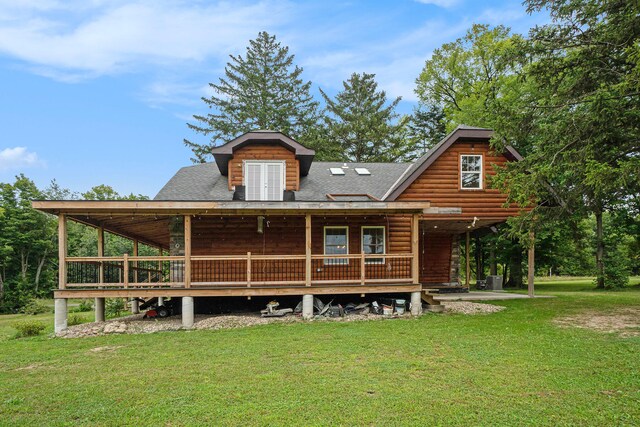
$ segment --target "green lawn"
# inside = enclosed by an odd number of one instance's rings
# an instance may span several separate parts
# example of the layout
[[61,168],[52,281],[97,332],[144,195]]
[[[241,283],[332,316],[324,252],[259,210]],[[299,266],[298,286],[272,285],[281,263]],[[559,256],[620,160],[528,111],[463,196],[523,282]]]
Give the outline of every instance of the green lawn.
[[0,425],[26,424],[37,425],[432,425],[636,425],[640,423],[640,337],[629,338],[582,329],[556,327],[552,318],[588,311],[608,311],[631,306],[640,307],[640,280],[636,279],[632,288],[618,292],[595,292],[589,281],[541,282],[537,292],[558,296],[552,299],[500,301],[508,310],[486,316],[426,315],[418,319],[344,323],[278,324],[236,330],[172,332],[138,336],[126,335],[83,339],[7,338],[10,320],[0,318]]

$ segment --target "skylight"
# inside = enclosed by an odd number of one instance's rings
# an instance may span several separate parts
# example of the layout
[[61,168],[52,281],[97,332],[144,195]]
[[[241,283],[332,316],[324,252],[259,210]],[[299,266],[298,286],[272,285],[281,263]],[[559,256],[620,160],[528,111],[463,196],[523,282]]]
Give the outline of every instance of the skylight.
[[345,173],[343,169],[341,168],[330,168],[330,171],[332,175],[345,175]]
[[358,175],[371,175],[370,171],[366,168],[362,168],[356,167],[355,170]]

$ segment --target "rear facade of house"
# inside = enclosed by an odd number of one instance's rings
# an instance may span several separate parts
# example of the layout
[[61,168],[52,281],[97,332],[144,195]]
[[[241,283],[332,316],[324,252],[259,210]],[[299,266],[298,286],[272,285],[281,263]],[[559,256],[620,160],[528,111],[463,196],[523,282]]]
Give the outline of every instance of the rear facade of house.
[[[215,162],[181,168],[151,201],[34,201],[34,208],[59,215],[60,262],[59,287],[54,293],[57,308],[56,331],[65,330],[67,298],[96,298],[96,307],[101,310],[107,297],[139,298],[164,297],[182,298],[183,322],[187,328],[193,323],[193,298],[205,297],[301,295],[307,309],[314,295],[409,293],[415,307],[428,289],[460,286],[460,246],[474,233],[481,233],[520,212],[515,206],[505,207],[506,196],[490,186],[491,176],[508,162],[520,160],[512,148],[498,154],[489,147],[490,129],[459,127],[414,163],[343,163],[314,161],[314,152],[285,135],[270,131],[250,132],[212,150]],[[66,224],[70,219],[98,229],[98,257],[68,257],[66,245]],[[114,233],[134,240],[133,253],[104,257],[104,233]],[[139,256],[139,244],[157,249],[157,255]],[[95,313],[99,321],[105,316]]]

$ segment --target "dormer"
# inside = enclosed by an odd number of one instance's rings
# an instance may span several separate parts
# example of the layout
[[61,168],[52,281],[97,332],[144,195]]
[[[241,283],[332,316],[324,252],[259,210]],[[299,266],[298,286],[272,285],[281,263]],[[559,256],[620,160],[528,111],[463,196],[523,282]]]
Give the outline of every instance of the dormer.
[[279,132],[264,130],[260,130],[246,133],[227,143],[211,150],[221,175],[227,176],[229,190],[236,190],[244,188],[244,200],[283,200],[285,191],[298,191],[300,187],[300,177],[307,175],[315,154],[314,150],[308,149],[293,139]]

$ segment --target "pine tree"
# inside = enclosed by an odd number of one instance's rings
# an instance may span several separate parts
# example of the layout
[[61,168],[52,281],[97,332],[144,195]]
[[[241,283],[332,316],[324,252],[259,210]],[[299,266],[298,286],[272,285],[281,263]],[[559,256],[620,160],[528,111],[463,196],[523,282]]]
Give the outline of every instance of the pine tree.
[[323,90],[319,90],[326,103],[326,109],[328,114],[324,119],[328,139],[334,146],[332,152],[336,154],[334,160],[362,162],[389,162],[410,159],[414,154],[413,145],[407,140],[407,129],[408,117],[401,117],[394,111],[401,98],[397,98],[388,104],[385,91],[379,91],[374,74],[354,73],[347,81],[343,82],[344,89],[336,95],[335,100],[330,99]]
[[410,121],[408,125],[410,136],[413,140],[416,146],[417,154],[421,156],[443,139],[446,134],[446,126],[445,115],[443,109],[437,105],[431,106],[427,106],[421,103],[418,108],[415,108]]
[[195,124],[188,123],[189,128],[208,137],[210,142],[202,144],[184,139],[185,145],[191,148],[194,154],[193,162],[206,162],[210,157],[211,148],[228,141],[246,132],[261,129],[280,131],[304,143],[305,135],[313,131],[318,121],[318,103],[310,93],[311,81],[304,82],[301,77],[303,69],[293,63],[294,55],[289,54],[289,48],[276,41],[276,37],[261,31],[255,40],[251,40],[244,57],[230,55],[231,61],[225,66],[225,78],[220,78],[218,84],[209,83],[216,95],[201,98],[212,111],[206,115],[194,115]]

